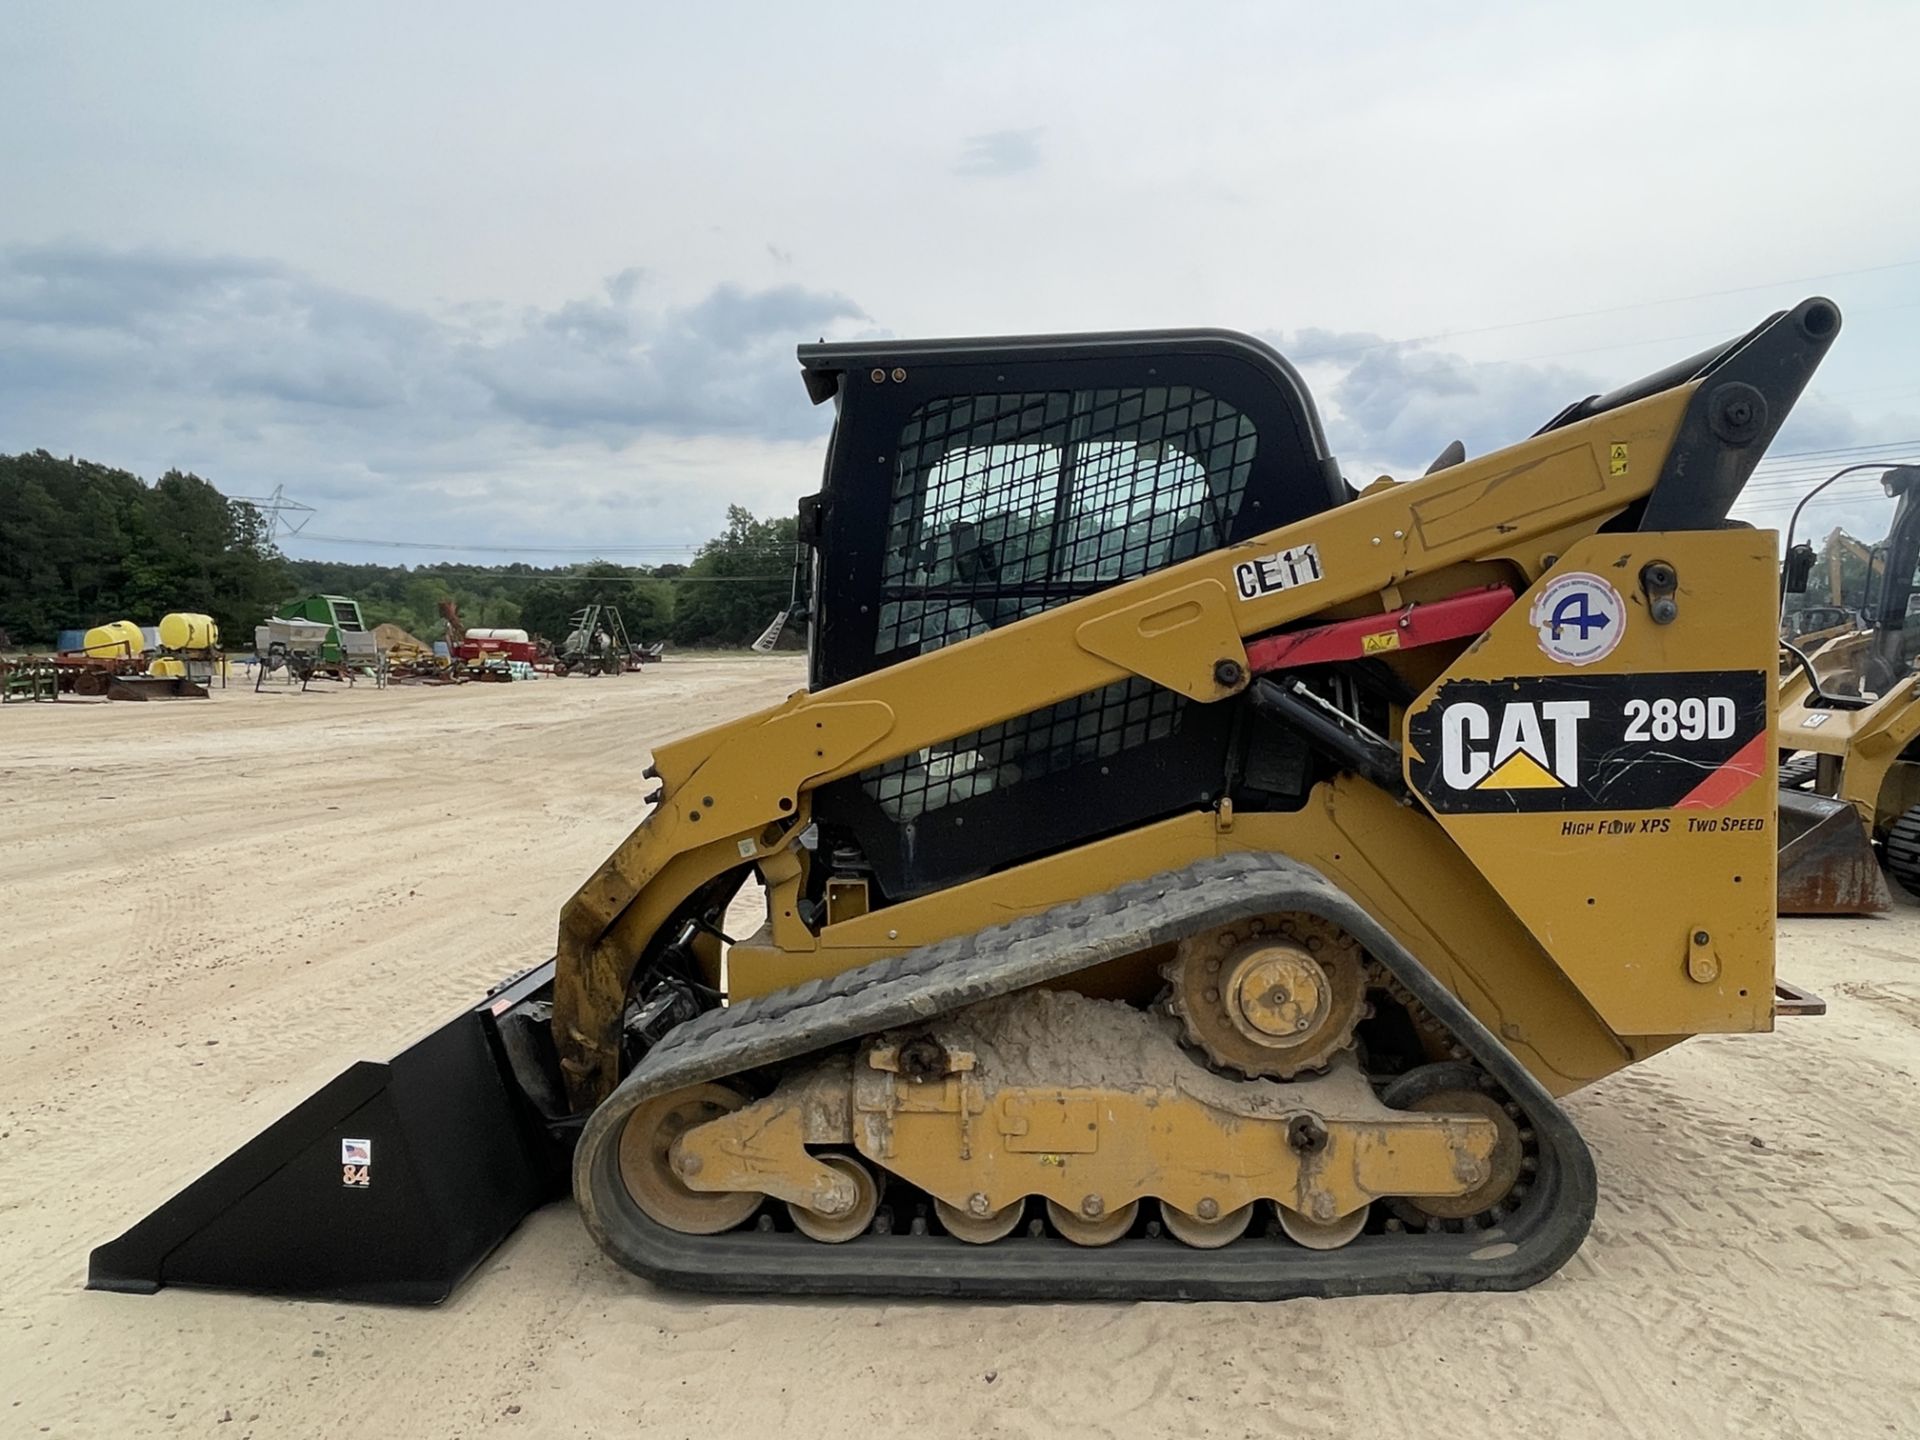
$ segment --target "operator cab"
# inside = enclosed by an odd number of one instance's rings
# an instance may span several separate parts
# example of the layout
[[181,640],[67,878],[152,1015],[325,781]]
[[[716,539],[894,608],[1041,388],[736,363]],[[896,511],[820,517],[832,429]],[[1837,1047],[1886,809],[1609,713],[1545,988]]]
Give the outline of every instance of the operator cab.
[[1792,645],[1795,660],[1819,682],[1815,702],[1856,709],[1913,675],[1920,658],[1920,610],[1914,601],[1920,592],[1920,467],[1865,464],[1845,470],[1813,489],[1797,506],[1788,530],[1781,624],[1782,639]]
[[[1271,346],[1232,331],[1198,330],[942,341],[880,341],[804,346],[798,351],[810,397],[837,407],[822,490],[802,503],[800,536],[811,547],[810,684],[817,691],[1321,512],[1350,498],[1303,380]],[[1142,680],[1125,681],[820,788],[813,805],[825,841],[894,899],[948,885],[1088,836],[1090,813],[1101,833],[1216,801],[1226,782],[1229,748],[1249,749],[1234,707],[1197,705]],[[1306,758],[1291,738],[1276,737],[1256,754],[1257,781],[1295,801],[1306,793]]]

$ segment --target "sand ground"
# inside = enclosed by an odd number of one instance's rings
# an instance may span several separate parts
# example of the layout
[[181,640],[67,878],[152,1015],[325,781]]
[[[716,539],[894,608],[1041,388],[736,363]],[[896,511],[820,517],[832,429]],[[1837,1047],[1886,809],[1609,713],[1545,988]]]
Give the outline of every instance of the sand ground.
[[1600,1163],[1602,1208],[1586,1246],[1560,1274],[1528,1293],[1244,1305],[1010,1306],[718,1302],[664,1293],[602,1261],[566,1204],[540,1211],[441,1309],[356,1308],[171,1290],[147,1299],[83,1291],[86,1254],[357,1057],[384,1057],[550,946],[557,906],[637,817],[649,744],[778,697],[800,682],[790,659],[673,662],[637,676],[458,689],[219,695],[209,703],[6,708],[0,727],[0,1436],[762,1436],[1897,1435],[1920,1430],[1920,908],[1874,920],[1783,924],[1781,972],[1829,997],[1832,1013],[1761,1036],[1694,1041],[1571,1101]]

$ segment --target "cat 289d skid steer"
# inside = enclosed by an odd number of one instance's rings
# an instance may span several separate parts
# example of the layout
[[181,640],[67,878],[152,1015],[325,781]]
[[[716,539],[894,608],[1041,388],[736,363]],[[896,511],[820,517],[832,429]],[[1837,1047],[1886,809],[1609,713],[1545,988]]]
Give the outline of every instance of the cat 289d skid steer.
[[1775,989],[1775,536],[1727,523],[1728,510],[1840,327],[1835,306],[1813,298],[1715,350],[1568,409],[1510,448],[1353,492],[1338,471],[1300,376],[1263,343],[1217,331],[804,346],[807,391],[837,408],[823,488],[801,507],[809,563],[810,688],[765,711],[658,747],[645,774],[652,810],[563,909],[557,954],[385,1065],[358,1065],[93,1257],[91,1284],[138,1291],[178,1282],[396,1301],[440,1299],[533,1206],[570,1185],[589,1230],[613,1260],[660,1283],[725,1292],[1068,1297],[1259,1298],[1531,1285],[1580,1246],[1596,1202],[1592,1160],[1556,1098],[1696,1034],[1759,1031],[1818,1002]]

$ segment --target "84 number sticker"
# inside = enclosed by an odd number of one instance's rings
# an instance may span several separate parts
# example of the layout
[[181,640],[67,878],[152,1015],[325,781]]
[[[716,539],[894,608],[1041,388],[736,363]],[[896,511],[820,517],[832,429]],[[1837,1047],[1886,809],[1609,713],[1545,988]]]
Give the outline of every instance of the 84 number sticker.
[[370,1188],[371,1152],[371,1139],[343,1138],[341,1142],[341,1156],[342,1184],[349,1188]]

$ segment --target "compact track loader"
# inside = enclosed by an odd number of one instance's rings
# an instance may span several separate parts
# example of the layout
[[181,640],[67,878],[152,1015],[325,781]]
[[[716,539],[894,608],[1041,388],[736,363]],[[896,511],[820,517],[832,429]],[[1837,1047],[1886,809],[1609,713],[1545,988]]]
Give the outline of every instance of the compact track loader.
[[[1920,897],[1920,621],[1910,615],[1920,573],[1920,465],[1862,466],[1849,469],[1881,469],[1881,486],[1894,503],[1885,538],[1869,550],[1837,533],[1831,538],[1863,550],[1860,603],[1843,611],[1854,618],[1843,628],[1780,643],[1790,662],[1782,677],[1779,720],[1782,835],[1779,904],[1781,913],[1873,913],[1892,905],[1875,855],[1906,892]],[[1783,589],[1803,593],[1814,556],[1810,546],[1789,544]],[[1811,813],[1823,818],[1803,828],[1796,819]],[[1839,594],[1843,586],[1836,574],[1830,588]]]
[[1595,1167],[1557,1098],[1696,1034],[1761,1031],[1818,1003],[1774,983],[1776,538],[1726,523],[1729,508],[1840,327],[1835,305],[1812,298],[1728,344],[1563,411],[1527,440],[1475,459],[1451,449],[1422,479],[1348,487],[1298,373],[1259,341],[1219,331],[803,346],[808,394],[837,408],[823,487],[800,515],[810,559],[810,686],[780,704],[654,751],[646,817],[563,909],[557,954],[385,1065],[358,1065],[93,1257],[90,1284],[137,1291],[173,1282],[388,1300],[438,1300],[533,1206],[567,1187],[609,1257],[663,1284],[737,1293],[1236,1298],[1524,1287],[1553,1272],[1581,1244],[1595,1207]]

